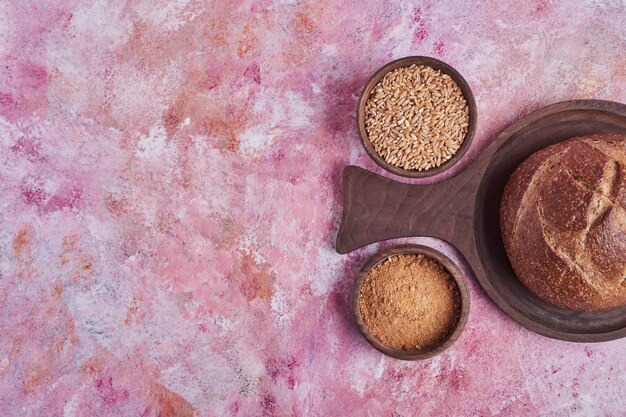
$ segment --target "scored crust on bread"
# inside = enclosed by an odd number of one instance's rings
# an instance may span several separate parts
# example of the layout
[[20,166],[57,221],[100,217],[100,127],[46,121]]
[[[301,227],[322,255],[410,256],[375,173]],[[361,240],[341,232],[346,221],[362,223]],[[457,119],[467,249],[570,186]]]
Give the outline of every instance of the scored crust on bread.
[[612,308],[626,304],[626,135],[605,134],[579,137],[552,145],[533,154],[516,168],[505,188],[500,208],[500,221],[503,241],[507,255],[517,276],[526,287],[541,299],[566,309],[588,311]]

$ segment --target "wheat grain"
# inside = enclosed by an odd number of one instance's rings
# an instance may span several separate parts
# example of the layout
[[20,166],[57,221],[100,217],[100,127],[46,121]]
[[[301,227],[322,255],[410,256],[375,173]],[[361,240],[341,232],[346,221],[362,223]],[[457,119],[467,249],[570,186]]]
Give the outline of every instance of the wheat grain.
[[460,88],[448,75],[427,66],[413,65],[396,69],[386,74],[372,90],[365,106],[365,124],[367,135],[375,150],[387,162],[400,168],[424,170],[439,166],[450,159],[460,148],[469,128],[469,108]]

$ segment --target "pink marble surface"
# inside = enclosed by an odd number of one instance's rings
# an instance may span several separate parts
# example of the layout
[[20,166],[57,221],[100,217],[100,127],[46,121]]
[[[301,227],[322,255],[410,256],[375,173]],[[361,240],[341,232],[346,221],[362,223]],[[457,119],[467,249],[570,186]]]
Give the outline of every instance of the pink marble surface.
[[[559,342],[533,334],[500,313],[468,275],[473,305],[465,333],[449,351],[429,361],[410,363],[389,359],[374,351],[355,330],[347,304],[354,274],[377,245],[341,257],[333,248],[340,214],[340,172],[348,162],[378,171],[359,144],[354,122],[357,94],[376,67],[401,56],[421,54],[438,57],[454,65],[472,85],[481,115],[474,145],[464,162],[470,160],[509,123],[543,105],[572,98],[600,98],[626,102],[626,6],[623,1],[435,2],[369,1],[365,2],[140,0],[0,0],[0,416],[8,416],[425,416],[626,416],[624,340],[592,345]],[[427,239],[406,239],[440,246],[458,260],[455,250]]]

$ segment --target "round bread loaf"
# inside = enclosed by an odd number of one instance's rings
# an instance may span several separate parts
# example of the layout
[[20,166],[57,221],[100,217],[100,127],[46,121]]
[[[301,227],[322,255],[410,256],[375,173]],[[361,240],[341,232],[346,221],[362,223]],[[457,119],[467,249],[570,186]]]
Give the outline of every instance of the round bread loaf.
[[516,275],[527,288],[540,298],[555,305],[571,310],[588,311],[612,308],[626,304],[626,136],[606,134],[580,137],[558,143],[536,152],[518,166],[505,187],[500,209],[500,223],[505,249]]

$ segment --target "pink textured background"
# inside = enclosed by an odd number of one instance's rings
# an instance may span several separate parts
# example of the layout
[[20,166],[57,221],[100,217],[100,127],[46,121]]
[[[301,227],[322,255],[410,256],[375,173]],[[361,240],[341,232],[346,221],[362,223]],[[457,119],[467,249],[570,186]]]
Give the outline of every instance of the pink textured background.
[[572,98],[599,98],[626,102],[626,4],[622,1],[437,2],[369,1],[365,2],[140,0],[0,0],[0,415],[5,416],[405,416],[626,416],[624,341],[585,345],[554,341],[531,333],[501,314],[468,275],[473,304],[466,331],[449,351],[429,361],[410,363],[389,359],[374,351],[354,329],[347,298],[355,273],[377,245],[341,257],[333,249],[340,213],[340,172],[347,162],[378,171],[359,144],[354,121],[357,96],[366,79],[378,66],[401,56],[423,54],[441,58],[456,67],[473,87],[479,109],[479,127],[465,165],[509,123],[541,106]]

